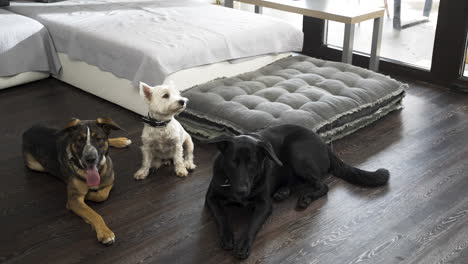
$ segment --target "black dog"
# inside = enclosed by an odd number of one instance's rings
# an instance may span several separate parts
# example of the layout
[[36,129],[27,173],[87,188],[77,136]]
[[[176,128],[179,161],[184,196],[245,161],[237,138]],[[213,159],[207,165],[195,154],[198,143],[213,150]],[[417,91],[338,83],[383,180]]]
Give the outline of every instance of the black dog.
[[[220,235],[222,248],[228,250],[234,249],[234,255],[242,259],[247,258],[257,233],[272,211],[272,199],[279,201],[289,197],[291,185],[305,182],[305,189],[300,195],[297,202],[298,208],[306,208],[311,202],[327,193],[329,188],[322,182],[326,175],[330,173],[351,183],[363,186],[373,187],[386,184],[389,178],[389,172],[385,169],[380,169],[374,172],[364,171],[346,164],[338,158],[317,134],[306,128],[294,125],[281,125],[268,128],[257,133],[243,135],[232,137],[223,136],[208,141],[208,143],[216,143],[220,152],[215,161],[213,169],[213,177],[206,195],[206,204],[212,213],[217,223]],[[247,228],[239,240],[235,241],[231,225],[226,214],[227,206],[233,203],[253,206],[253,212]]]

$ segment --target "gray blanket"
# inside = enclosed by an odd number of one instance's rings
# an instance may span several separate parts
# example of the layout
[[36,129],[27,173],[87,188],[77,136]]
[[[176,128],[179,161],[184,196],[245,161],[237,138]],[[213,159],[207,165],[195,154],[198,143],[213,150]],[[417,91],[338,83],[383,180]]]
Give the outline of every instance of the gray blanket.
[[281,124],[295,124],[305,126],[320,134],[327,142],[344,136],[375,121],[388,113],[401,107],[400,103],[405,94],[403,89],[406,85],[388,77],[365,69],[346,64],[321,60],[300,55],[286,58],[277,61],[256,71],[238,75],[234,77],[218,79],[190,89],[183,93],[189,100],[188,107],[178,118],[193,135],[200,138],[208,138],[224,134],[236,134],[255,131],[269,126]]
[[0,9],[0,77],[6,77],[11,76],[25,72],[38,71],[49,72],[53,74],[57,74],[61,67],[54,45],[46,28],[41,24],[35,20]]
[[121,0],[70,0],[56,3],[12,2],[9,9],[37,20],[45,25],[50,32],[58,51],[66,54],[73,59],[84,61],[116,76],[130,80],[135,86],[140,80],[151,85],[161,84],[167,75],[183,69],[216,62],[264,54],[302,50],[303,34],[300,29],[295,28],[287,23],[270,17],[213,5],[206,1],[186,0],[141,0],[137,1]]

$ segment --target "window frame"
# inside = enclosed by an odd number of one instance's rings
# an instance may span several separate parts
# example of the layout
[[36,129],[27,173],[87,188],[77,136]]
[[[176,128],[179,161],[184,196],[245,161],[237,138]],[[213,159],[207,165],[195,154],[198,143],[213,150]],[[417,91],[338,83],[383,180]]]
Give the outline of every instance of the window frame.
[[[396,75],[423,81],[446,85],[468,91],[468,78],[463,77],[463,68],[465,63],[465,59],[468,40],[468,0],[440,0],[438,19],[436,28],[434,45],[430,70],[426,70],[412,65],[385,58],[381,58],[379,68],[379,72],[392,75]],[[304,46],[303,53],[307,55],[333,61],[341,61],[341,49],[327,45],[325,40],[326,24],[324,20],[308,17],[303,17]],[[353,54],[353,65],[355,65],[367,68],[369,61],[369,55],[354,51]]]

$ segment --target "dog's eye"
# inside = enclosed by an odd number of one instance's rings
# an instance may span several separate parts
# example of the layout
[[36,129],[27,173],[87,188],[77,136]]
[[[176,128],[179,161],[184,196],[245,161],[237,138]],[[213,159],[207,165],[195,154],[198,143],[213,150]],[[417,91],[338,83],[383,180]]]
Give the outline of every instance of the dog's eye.
[[79,136],[78,141],[81,143],[85,142],[86,138],[84,137],[80,137]]
[[169,98],[169,94],[167,93],[163,95],[162,98],[166,98],[165,99]]
[[98,141],[102,141],[105,139],[101,137],[96,137],[96,140]]

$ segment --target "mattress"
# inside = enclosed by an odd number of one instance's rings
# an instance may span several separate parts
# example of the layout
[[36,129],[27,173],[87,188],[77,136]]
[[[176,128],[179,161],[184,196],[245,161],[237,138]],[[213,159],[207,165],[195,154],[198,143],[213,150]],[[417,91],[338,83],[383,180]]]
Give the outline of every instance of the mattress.
[[[59,53],[58,55],[62,65],[62,69],[60,73],[54,77],[90,93],[121,106],[125,108],[141,115],[146,115],[148,110],[144,101],[140,96],[138,88],[134,87],[130,81],[124,78],[120,78],[109,72],[105,72],[96,66],[70,58],[67,54]],[[179,90],[183,91],[196,85],[221,77],[230,77],[242,73],[255,70],[271,63],[277,60],[291,55],[293,53],[282,53],[278,54],[269,54],[241,60],[227,61],[185,69],[169,75],[165,81],[172,81]]]
[[[28,74],[21,73],[40,72],[44,72],[47,76],[49,72],[55,74],[59,72],[61,66],[52,41],[46,28],[41,24],[33,19],[0,9],[0,23],[1,27],[0,34],[0,68],[1,86],[6,87],[7,85],[16,84],[18,80],[25,81],[30,77],[37,78],[40,74],[36,73]],[[20,76],[16,75],[23,74]]]
[[42,3],[22,1],[12,2],[8,10],[33,18],[46,26],[52,37],[57,50],[72,59],[96,66],[104,72],[109,72],[118,77],[129,80],[135,88],[140,80],[152,85],[161,84],[169,74],[193,67],[229,60],[267,54],[302,50],[303,33],[287,23],[274,18],[209,4],[205,1],[187,0],[144,0],[140,1],[114,0],[69,0],[56,3]]
[[284,58],[255,71],[241,74],[233,77],[214,80],[187,90],[183,94],[190,102],[178,119],[191,134],[199,138],[209,138],[221,135],[232,135],[257,131],[273,125],[294,124],[306,127],[318,133],[326,141],[331,141],[349,134],[377,120],[392,111],[401,108],[401,101],[405,94],[404,89],[406,85],[388,77],[362,68],[343,63],[326,61],[301,55]]

